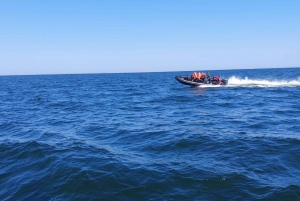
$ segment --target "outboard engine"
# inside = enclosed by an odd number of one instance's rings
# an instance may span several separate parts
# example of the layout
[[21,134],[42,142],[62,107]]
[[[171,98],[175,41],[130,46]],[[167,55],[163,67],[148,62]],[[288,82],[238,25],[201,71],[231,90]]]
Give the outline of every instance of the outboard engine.
[[222,81],[223,85],[227,85],[228,83],[228,79],[222,79]]

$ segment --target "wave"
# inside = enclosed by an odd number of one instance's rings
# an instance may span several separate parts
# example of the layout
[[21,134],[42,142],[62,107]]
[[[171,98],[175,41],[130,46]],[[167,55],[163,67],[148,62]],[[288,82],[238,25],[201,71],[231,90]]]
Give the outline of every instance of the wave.
[[294,80],[275,80],[269,81],[271,80],[257,79],[250,79],[247,77],[246,77],[243,79],[233,76],[229,78],[227,87],[228,86],[230,87],[241,86],[245,86],[268,87],[278,87],[282,86],[289,87],[295,87],[300,86],[300,77]]

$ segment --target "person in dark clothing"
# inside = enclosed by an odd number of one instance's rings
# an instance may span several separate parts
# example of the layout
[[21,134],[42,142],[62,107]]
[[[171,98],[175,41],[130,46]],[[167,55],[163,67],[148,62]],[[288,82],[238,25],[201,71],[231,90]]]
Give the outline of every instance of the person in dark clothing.
[[207,80],[209,84],[211,83],[211,79],[210,72],[208,72],[207,75]]

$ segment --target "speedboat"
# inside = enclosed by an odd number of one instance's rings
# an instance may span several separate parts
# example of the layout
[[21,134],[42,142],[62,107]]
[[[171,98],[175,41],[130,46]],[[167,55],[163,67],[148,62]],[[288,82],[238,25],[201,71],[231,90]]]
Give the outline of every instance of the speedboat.
[[179,82],[185,85],[196,86],[214,85],[227,85],[228,83],[228,79],[222,78],[217,77],[219,76],[215,76],[211,79],[212,78],[198,79],[192,79],[192,76],[175,76],[175,79]]

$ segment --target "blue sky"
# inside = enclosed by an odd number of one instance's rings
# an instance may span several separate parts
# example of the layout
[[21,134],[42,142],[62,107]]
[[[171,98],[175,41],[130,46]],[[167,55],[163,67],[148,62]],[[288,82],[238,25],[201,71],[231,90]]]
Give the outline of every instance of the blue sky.
[[96,73],[174,71],[257,68],[300,67],[300,0],[278,0],[183,0],[153,0],[149,1],[119,0],[104,1],[96,0],[51,0],[47,1],[35,0],[8,0],[0,2],[0,75],[33,74]]

